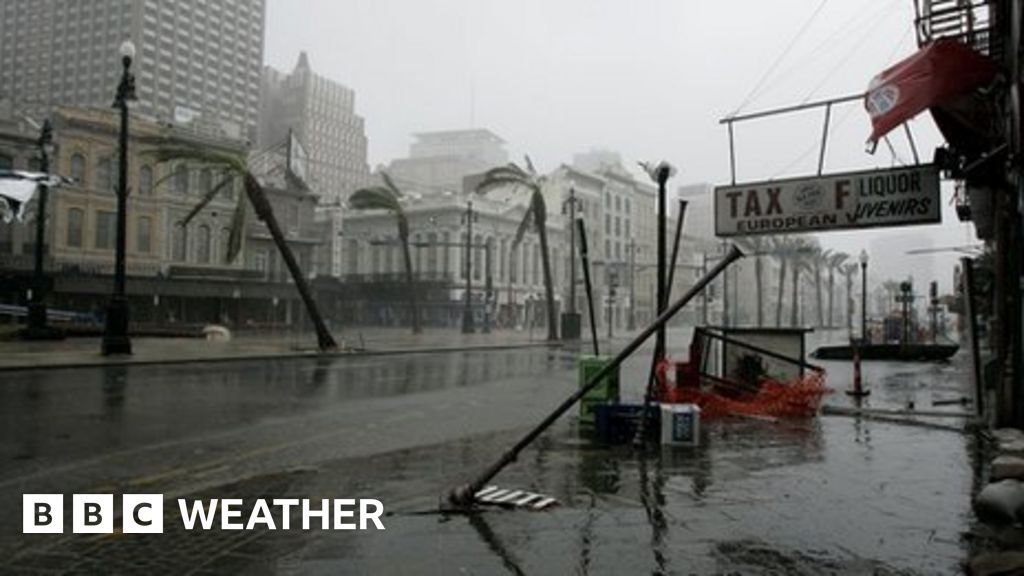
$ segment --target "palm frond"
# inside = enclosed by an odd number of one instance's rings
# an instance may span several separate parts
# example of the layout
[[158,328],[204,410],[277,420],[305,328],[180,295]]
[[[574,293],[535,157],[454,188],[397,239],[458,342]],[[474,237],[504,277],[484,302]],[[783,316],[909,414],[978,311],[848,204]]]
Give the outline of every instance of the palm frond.
[[176,161],[183,161],[194,162],[219,167],[240,174],[245,173],[247,169],[245,158],[241,155],[228,152],[222,152],[202,147],[176,144],[174,145],[160,146],[144,152],[139,156],[151,158],[157,163],[166,163]]
[[401,213],[402,209],[394,192],[388,188],[383,186],[374,186],[376,187],[363,188],[354,192],[349,199],[349,204],[351,208],[358,210],[371,210],[376,209],[385,210],[396,213]]
[[396,184],[390,175],[385,171],[382,170],[379,172],[384,182],[386,187],[390,189],[393,194],[397,197],[401,197],[402,193],[400,189]]
[[183,219],[182,222],[182,226],[186,225],[205,207],[225,188],[229,185],[233,184],[234,180],[230,177],[223,180],[206,193],[203,197]]
[[485,195],[497,189],[508,187],[513,188],[526,185],[523,180],[517,177],[508,177],[498,176],[496,177],[487,177],[476,186],[475,190],[477,194]]
[[524,157],[525,163],[527,170],[530,175],[536,175],[537,173],[535,168],[529,155],[527,153]]

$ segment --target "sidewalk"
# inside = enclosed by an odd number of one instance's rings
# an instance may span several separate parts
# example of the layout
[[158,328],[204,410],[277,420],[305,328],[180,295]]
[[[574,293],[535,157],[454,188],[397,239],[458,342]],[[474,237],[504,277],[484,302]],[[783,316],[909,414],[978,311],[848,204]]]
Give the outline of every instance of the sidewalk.
[[[131,356],[104,357],[100,354],[101,342],[99,338],[73,338],[55,342],[26,342],[18,340],[0,340],[0,371],[126,365],[248,360],[272,358],[314,357],[319,355],[314,333],[291,333],[289,334],[252,336],[240,335],[229,341],[211,341],[195,338],[159,338],[141,337],[132,339],[133,352]],[[531,334],[525,331],[496,331],[489,334],[463,334],[456,329],[425,329],[423,333],[414,336],[407,328],[355,328],[335,331],[334,336],[340,349],[334,355],[370,355],[540,347],[547,346],[544,333],[536,330]]]

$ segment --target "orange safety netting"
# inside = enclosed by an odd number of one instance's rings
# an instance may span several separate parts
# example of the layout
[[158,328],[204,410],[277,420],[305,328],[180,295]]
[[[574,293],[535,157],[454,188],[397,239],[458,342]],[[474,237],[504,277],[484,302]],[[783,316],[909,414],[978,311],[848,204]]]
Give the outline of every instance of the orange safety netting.
[[[738,391],[720,387],[702,388],[696,381],[675,383],[668,381],[667,372],[676,365],[666,359],[659,364],[657,371],[659,401],[663,403],[686,403],[700,405],[702,417],[711,418],[733,415],[802,418],[813,417],[817,413],[823,396],[832,391],[825,386],[825,372],[811,371],[793,381],[785,383],[769,379],[762,379],[756,391]],[[688,367],[684,364],[680,372],[685,375]]]

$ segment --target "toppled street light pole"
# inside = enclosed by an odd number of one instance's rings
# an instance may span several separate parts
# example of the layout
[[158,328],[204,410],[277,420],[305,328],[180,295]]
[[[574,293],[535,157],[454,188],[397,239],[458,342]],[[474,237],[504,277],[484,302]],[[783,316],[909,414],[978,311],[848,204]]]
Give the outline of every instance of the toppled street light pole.
[[591,376],[584,385],[561,404],[494,463],[469,483],[455,488],[447,496],[447,501],[451,506],[460,507],[471,506],[475,501],[475,496],[484,486],[507,466],[518,458],[519,453],[548,428],[577,402],[646,342],[649,337],[660,329],[732,263],[744,255],[735,245],[730,250],[721,261],[629,343],[609,362]]

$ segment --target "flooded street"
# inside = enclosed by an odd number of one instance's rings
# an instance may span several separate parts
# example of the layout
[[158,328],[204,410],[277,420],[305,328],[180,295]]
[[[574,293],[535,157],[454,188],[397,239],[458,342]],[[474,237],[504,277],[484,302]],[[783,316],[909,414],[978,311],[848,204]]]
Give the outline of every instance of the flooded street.
[[[159,547],[139,534],[101,538],[70,534],[55,542],[6,535],[14,572],[55,565],[84,573],[105,565],[163,573],[186,566],[198,573],[519,573],[956,574],[972,548],[970,499],[979,479],[976,440],[964,433],[837,416],[775,423],[746,419],[705,420],[699,447],[635,451],[627,446],[602,446],[579,434],[574,417],[565,417],[496,479],[497,485],[554,495],[562,504],[543,513],[488,508],[471,515],[437,513],[440,496],[484,468],[576,385],[572,353],[536,352],[430,355],[401,360],[278,363],[275,372],[149,368],[119,369],[123,387],[116,403],[104,379],[36,385],[37,398],[17,396],[17,386],[5,385],[12,422],[29,417],[38,425],[5,428],[5,509],[28,479],[62,493],[104,485],[149,489],[187,498],[373,497],[386,505],[385,531],[352,533],[311,531],[186,532],[174,517]],[[961,411],[962,406],[931,408],[932,399],[970,395],[963,354],[944,364],[865,363],[865,381],[872,392],[866,406]],[[623,368],[623,399],[639,399],[650,356],[642,353]],[[850,366],[826,362],[832,389],[827,404],[849,405]],[[218,399],[245,380],[248,400],[228,408]],[[67,459],[66,447],[101,450],[88,459]],[[59,418],[58,433],[43,431],[47,413]],[[685,342],[686,334],[672,334],[671,343]]]

